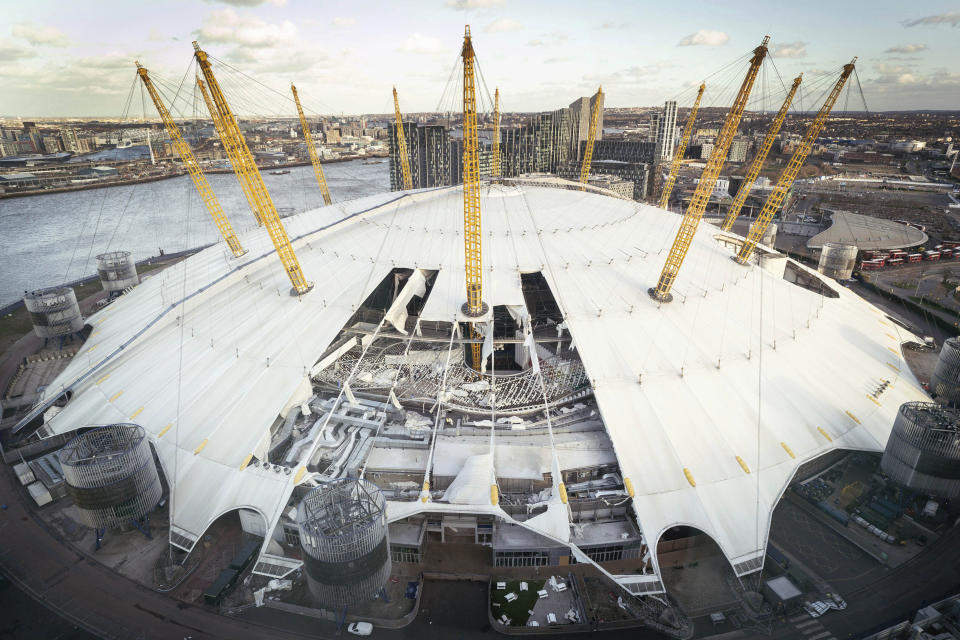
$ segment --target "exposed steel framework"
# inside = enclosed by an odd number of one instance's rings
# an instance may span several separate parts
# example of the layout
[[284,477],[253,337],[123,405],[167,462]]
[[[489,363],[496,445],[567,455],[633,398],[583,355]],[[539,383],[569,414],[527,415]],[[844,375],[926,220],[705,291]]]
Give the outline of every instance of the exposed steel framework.
[[774,119],[769,130],[752,162],[731,206],[726,215],[721,228],[727,232],[731,229],[753,187],[754,183],[759,175],[767,156],[777,136],[802,79],[802,72],[794,81],[780,109]]
[[[478,317],[484,313],[485,306],[482,300],[481,210],[480,205],[479,156],[478,144],[477,113],[475,90],[475,53],[473,48],[469,25],[466,25],[461,55],[463,60],[463,152],[464,234],[466,285],[467,301],[463,309],[467,316]],[[474,342],[471,346],[473,368],[479,369],[482,361],[482,343]],[[476,329],[472,329],[472,333],[475,338],[479,337]]]
[[325,205],[330,205],[332,201],[321,163],[315,147],[310,129],[301,105],[295,85],[291,82],[291,88],[309,155],[320,190],[324,200]]
[[238,257],[246,253],[235,233],[224,211],[201,169],[189,146],[184,139],[165,105],[161,99],[148,74],[148,70],[136,62],[139,76],[154,104],[165,126],[173,146],[176,150],[189,174],[200,197],[214,221],[218,229],[234,256]]
[[670,196],[675,185],[686,149],[692,136],[693,128],[703,94],[705,90],[705,83],[702,83],[699,88],[698,93],[687,119],[681,138],[680,142],[675,151],[675,155],[670,165],[670,172],[664,183],[660,199],[658,205],[661,208],[667,208]]
[[752,225],[749,233],[736,258],[742,264],[746,264],[774,215],[780,208],[788,191],[810,152],[847,80],[854,70],[857,58],[855,56],[850,63],[845,65],[841,74],[798,147],[780,176],[775,187],[768,197],[757,219]]
[[393,89],[393,95],[395,110],[395,130],[397,141],[397,146],[399,153],[404,190],[408,190],[412,189],[412,181],[407,147],[401,112],[399,106],[397,91],[395,87]]
[[500,119],[499,96],[499,89],[495,88],[494,113],[493,137],[492,146],[492,152],[491,173],[492,177],[497,178],[501,176],[500,147]]
[[260,213],[260,219],[270,235],[271,240],[292,285],[292,294],[297,295],[305,294],[313,287],[313,283],[307,281],[272,200],[231,110],[213,73],[207,54],[194,42],[195,56],[208,86],[213,104],[220,117],[223,130],[221,137],[225,147],[233,147],[237,162],[231,157],[233,168],[241,183],[246,185],[245,192],[252,210]]
[[592,155],[595,142],[599,117],[603,96],[601,86],[595,96],[594,106],[592,110],[590,123],[588,133],[588,138],[581,168],[580,179],[580,183],[584,185],[588,184],[592,159]]
[[[236,147],[230,140],[225,130],[223,121],[204,81],[198,76],[196,81],[209,112],[218,136],[230,161],[232,167],[241,166],[242,160]],[[250,189],[250,185],[241,178],[240,174],[235,169],[235,174],[254,215],[257,225],[262,227],[262,217],[255,205],[255,197]]]
[[672,300],[671,289],[678,274],[727,156],[729,148],[738,126],[761,65],[766,55],[769,36],[765,36],[760,46],[754,49],[749,68],[731,108],[727,115],[705,168],[683,219],[655,288],[650,289],[649,294],[658,301],[665,302]]

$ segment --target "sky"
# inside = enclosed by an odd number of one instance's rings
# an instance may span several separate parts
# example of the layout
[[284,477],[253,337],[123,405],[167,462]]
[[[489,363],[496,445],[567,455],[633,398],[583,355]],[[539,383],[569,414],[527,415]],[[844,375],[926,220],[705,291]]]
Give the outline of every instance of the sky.
[[[695,86],[707,77],[719,105],[721,80],[730,84],[735,75],[710,75],[754,49],[767,33],[776,70],[785,83],[801,71],[809,78],[826,77],[858,55],[857,72],[870,111],[905,109],[960,109],[960,3],[953,1],[811,0],[804,2],[714,0],[651,2],[636,0],[359,0],[331,2],[312,0],[115,0],[6,2],[0,27],[0,116],[115,117],[124,114],[137,59],[159,78],[178,84],[190,67],[195,38],[206,51],[283,95],[243,87],[235,71],[222,81],[229,100],[235,92],[239,112],[294,113],[285,97],[293,80],[308,112],[329,114],[388,113],[393,109],[391,87],[396,85],[404,112],[429,111],[455,103],[448,82],[458,60],[465,24],[471,25],[474,44],[489,93],[499,86],[503,112],[552,110],[603,87],[606,107],[656,106],[668,98],[690,103]],[[143,109],[137,92],[130,112]]]

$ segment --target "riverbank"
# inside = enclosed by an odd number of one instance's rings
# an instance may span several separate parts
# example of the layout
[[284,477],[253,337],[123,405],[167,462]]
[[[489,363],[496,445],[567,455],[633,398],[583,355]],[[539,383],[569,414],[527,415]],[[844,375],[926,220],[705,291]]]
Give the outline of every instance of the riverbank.
[[[187,175],[186,170],[158,175],[146,176],[133,179],[122,179],[50,188],[0,193],[0,199],[15,198],[90,190],[162,181]],[[375,159],[384,159],[388,157],[385,153],[381,155],[350,155],[324,161],[320,164],[334,164],[358,160]],[[310,161],[298,161],[272,165],[257,165],[261,171],[272,171],[280,169],[304,166],[310,166]],[[230,168],[209,168],[204,170],[204,174],[229,174],[234,171]]]

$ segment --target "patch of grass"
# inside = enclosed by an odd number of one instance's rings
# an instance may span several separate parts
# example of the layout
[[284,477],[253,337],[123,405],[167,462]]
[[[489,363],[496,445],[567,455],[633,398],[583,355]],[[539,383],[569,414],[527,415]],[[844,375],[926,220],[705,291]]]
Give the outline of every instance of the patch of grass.
[[897,281],[890,283],[895,287],[903,289],[915,289],[918,285],[918,281]]
[[0,355],[6,352],[6,350],[22,336],[32,330],[32,323],[29,314],[23,306],[10,314],[0,317]]
[[[528,591],[520,591],[520,580],[506,581],[506,589],[502,590],[495,589],[497,580],[494,578],[491,594],[491,611],[495,619],[499,619],[504,613],[511,621],[511,626],[524,626],[530,617],[529,611],[532,610],[538,598],[537,591],[543,589],[544,580],[526,580],[528,587]],[[516,600],[508,603],[505,598],[508,593],[514,593],[518,596]]]

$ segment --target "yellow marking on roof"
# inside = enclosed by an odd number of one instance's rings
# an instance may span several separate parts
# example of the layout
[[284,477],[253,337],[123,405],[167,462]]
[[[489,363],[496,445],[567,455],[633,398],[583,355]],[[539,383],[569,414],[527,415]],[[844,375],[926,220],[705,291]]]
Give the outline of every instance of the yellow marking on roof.
[[169,423],[159,432],[157,437],[159,438],[166,434],[172,427],[174,423]]
[[888,350],[892,352],[894,354],[898,356],[900,356],[900,352],[898,350],[891,348],[893,347],[888,347]]
[[194,454],[196,455],[200,453],[205,447],[208,443],[208,439],[204,439],[196,449],[195,448]]
[[890,327],[888,328],[893,328],[891,324],[883,320],[878,321],[885,326]]
[[123,394],[124,392],[121,390],[112,396],[108,401],[113,402]]
[[861,421],[852,413],[848,410],[847,409],[846,413],[848,416],[858,424],[861,424]]
[[697,485],[695,481],[692,473],[689,469],[685,467],[683,471],[690,485],[694,487]]
[[794,453],[790,447],[784,442],[780,443],[782,447],[790,456],[790,457],[795,459],[796,457]]
[[821,427],[817,427],[818,431],[830,442],[832,442],[832,439],[828,433]]
[[876,405],[881,406],[880,402],[873,396],[867,393],[866,397],[876,404]]
[[635,491],[631,479],[627,477],[628,478],[624,478],[624,485],[628,494],[632,499],[635,495]]
[[897,340],[899,339],[891,334],[887,333],[887,337],[893,340]]
[[89,337],[92,337],[100,333],[100,329],[96,329],[91,333]]
[[745,473],[750,474],[750,470],[748,466],[744,460],[740,456],[736,456],[736,459],[739,464],[744,471]]
[[241,471],[245,469],[249,464],[253,457],[253,454],[248,454],[244,459],[239,468]]
[[108,373],[100,378],[96,381],[96,384],[99,385],[110,377],[111,374]]
[[298,470],[294,478],[294,485],[299,484],[306,472],[306,468],[302,465]]
[[144,409],[145,407],[142,406],[134,412],[130,417],[130,420],[134,420]]
[[87,352],[88,353],[89,353],[95,350],[99,345],[94,345],[88,349]]
[[886,365],[892,369],[899,373],[900,372],[900,368],[897,366],[891,363],[887,362]]

